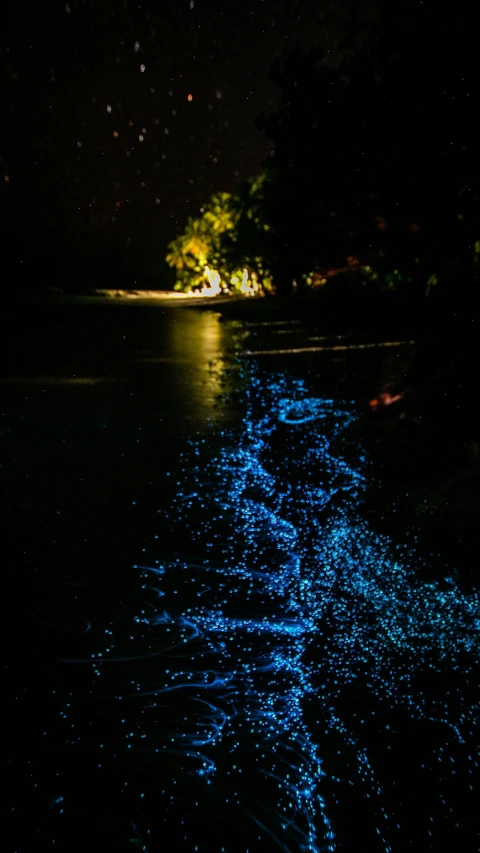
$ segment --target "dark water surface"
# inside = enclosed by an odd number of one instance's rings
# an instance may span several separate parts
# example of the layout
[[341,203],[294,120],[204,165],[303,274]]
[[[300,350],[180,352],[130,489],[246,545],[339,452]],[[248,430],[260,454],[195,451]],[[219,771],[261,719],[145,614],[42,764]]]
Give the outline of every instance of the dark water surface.
[[361,411],[366,398],[389,377],[404,370],[411,356],[406,348],[338,356],[241,356],[247,349],[295,346],[306,333],[294,324],[256,330],[222,322],[216,313],[119,305],[36,306],[3,315],[1,323],[3,357],[1,447],[4,536],[5,666],[8,850],[75,849],[169,851],[381,851],[478,849],[478,761],[479,601],[466,556],[455,566],[455,547],[445,553],[439,528],[438,551],[427,560],[422,536],[395,507],[392,495],[406,484],[417,502],[427,490],[413,453],[399,478],[389,435],[382,463],[370,453],[372,442]]

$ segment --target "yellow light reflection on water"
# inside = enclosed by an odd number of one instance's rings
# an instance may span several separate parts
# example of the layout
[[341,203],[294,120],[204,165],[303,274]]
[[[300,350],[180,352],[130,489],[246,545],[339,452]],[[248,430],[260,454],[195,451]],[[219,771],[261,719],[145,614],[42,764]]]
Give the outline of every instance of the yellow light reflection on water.
[[188,400],[189,405],[201,422],[215,422],[218,417],[218,406],[219,396],[222,390],[220,383],[218,367],[223,358],[223,337],[219,314],[210,311],[202,312],[182,309],[176,313],[175,320],[169,326],[169,344],[170,356],[175,359],[175,381],[179,383]]

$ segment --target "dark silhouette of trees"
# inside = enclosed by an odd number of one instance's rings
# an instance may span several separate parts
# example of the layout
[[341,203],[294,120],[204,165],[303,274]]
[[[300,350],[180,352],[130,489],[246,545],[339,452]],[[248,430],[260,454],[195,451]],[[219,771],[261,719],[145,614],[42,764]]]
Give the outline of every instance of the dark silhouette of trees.
[[469,32],[470,21],[459,5],[446,18],[427,4],[392,3],[381,7],[379,20],[361,46],[353,50],[354,33],[344,44],[337,67],[332,65],[330,56],[317,50],[294,52],[283,66],[274,66],[271,77],[282,89],[282,106],[278,112],[258,122],[275,144],[275,154],[267,168],[265,184],[265,217],[272,227],[271,246],[276,245],[271,264],[278,291],[285,292],[308,271],[333,266],[344,267],[348,257],[356,258],[363,279],[374,278],[380,286],[429,293],[439,283],[462,288],[475,277],[475,245],[480,237],[478,195],[479,122],[475,105],[479,103],[474,39]]
[[[331,280],[333,288],[340,289],[339,274],[360,293],[397,292],[416,300],[447,292],[451,300],[465,301],[477,287],[480,251],[480,122],[477,115],[480,98],[474,31],[462,0],[446,15],[430,2],[373,0],[359,5],[359,15],[347,14],[336,27],[342,39],[333,53],[327,48],[296,49],[284,63],[275,62],[270,75],[281,91],[281,107],[273,114],[259,119],[258,123],[274,143],[274,154],[265,165],[262,175],[244,182],[234,196],[228,196],[228,215],[231,227],[223,228],[215,206],[199,221],[189,225],[168,262],[185,272],[183,286],[189,287],[189,263],[202,279],[205,267],[218,272],[223,287],[230,289],[245,277],[283,295],[294,287],[321,285]],[[208,251],[198,243],[199,234],[208,245]]]

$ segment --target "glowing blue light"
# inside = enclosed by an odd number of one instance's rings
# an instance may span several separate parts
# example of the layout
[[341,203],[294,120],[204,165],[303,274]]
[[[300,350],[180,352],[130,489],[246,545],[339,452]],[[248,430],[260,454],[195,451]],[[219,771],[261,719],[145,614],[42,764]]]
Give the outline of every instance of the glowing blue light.
[[[381,784],[364,726],[374,722],[378,738],[394,735],[390,722],[399,708],[413,719],[429,721],[445,730],[442,746],[470,739],[479,718],[467,686],[479,664],[479,594],[461,592],[449,576],[448,585],[422,581],[418,556],[374,531],[360,513],[367,472],[364,452],[358,447],[355,461],[339,456],[343,431],[356,419],[351,405],[309,396],[304,382],[251,369],[245,394],[245,416],[239,429],[223,436],[223,447],[215,458],[192,469],[186,453],[184,484],[180,483],[168,520],[193,547],[196,556],[158,561],[155,541],[149,564],[137,566],[144,590],[152,592],[151,613],[142,610],[133,621],[149,651],[130,660],[158,656],[155,684],[136,684],[134,696],[143,703],[140,738],[150,731],[148,714],[157,715],[158,707],[179,708],[173,731],[158,730],[154,750],[191,759],[192,772],[222,793],[230,789],[229,776],[268,781],[264,796],[253,803],[247,786],[237,785],[234,800],[268,841],[285,853],[335,851],[336,835],[324,793],[328,781],[362,786],[383,851],[389,851],[396,818],[385,809]],[[462,686],[455,698],[423,686],[419,673],[441,676],[446,671],[461,670]],[[349,776],[345,781],[325,773],[322,760],[324,744],[335,733]],[[348,698],[360,678],[371,706],[357,708]],[[121,660],[110,637],[100,665]],[[156,610],[159,595],[167,609]],[[195,456],[201,443],[191,445]]]

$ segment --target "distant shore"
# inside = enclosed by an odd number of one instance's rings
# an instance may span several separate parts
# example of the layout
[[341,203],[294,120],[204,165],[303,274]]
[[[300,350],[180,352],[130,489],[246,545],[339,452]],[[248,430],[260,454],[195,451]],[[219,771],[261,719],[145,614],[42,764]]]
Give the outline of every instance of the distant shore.
[[197,297],[184,293],[167,290],[135,289],[97,289],[85,292],[71,292],[53,287],[37,291],[31,290],[21,290],[16,293],[7,293],[7,301],[19,304],[39,303],[44,304],[89,304],[148,305],[160,307],[189,307],[201,305],[211,306],[233,301],[246,301],[244,297],[226,296],[218,297]]
[[335,288],[301,292],[286,296],[249,297],[237,295],[208,297],[194,296],[167,290],[102,288],[83,293],[64,290],[58,286],[36,291],[22,290],[6,295],[6,302],[21,308],[33,305],[53,305],[132,306],[165,310],[185,308],[218,313],[222,319],[246,323],[300,322],[307,328],[315,328],[319,334],[332,336],[341,335],[354,336],[355,340],[367,342],[393,340],[412,340],[421,335],[430,314],[430,306],[415,304],[398,294],[344,290]]
[[248,297],[239,295],[221,296],[194,296],[167,290],[127,289],[102,288],[83,293],[63,291],[58,287],[41,291],[23,291],[6,299],[22,305],[33,303],[50,304],[135,305],[156,308],[191,308],[219,313],[223,319],[245,322],[276,322],[297,320],[308,326],[314,326],[326,334],[343,334],[352,332],[364,334],[367,339],[385,339],[385,335],[398,334],[411,339],[423,324],[423,308],[412,310],[410,302],[395,295],[342,292],[333,289],[326,291],[307,291],[289,296]]

